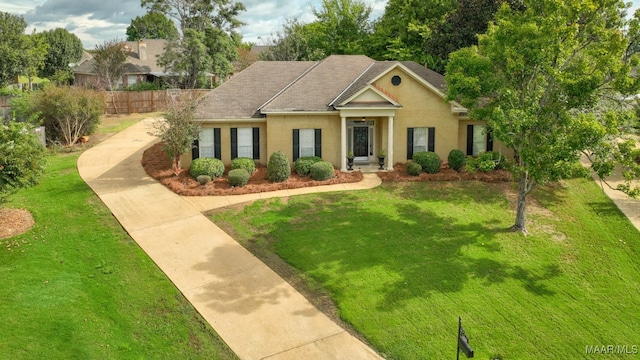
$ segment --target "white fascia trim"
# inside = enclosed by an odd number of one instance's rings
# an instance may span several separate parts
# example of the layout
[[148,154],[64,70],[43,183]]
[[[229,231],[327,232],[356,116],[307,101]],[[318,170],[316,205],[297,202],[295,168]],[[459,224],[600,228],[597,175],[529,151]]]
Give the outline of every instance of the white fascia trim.
[[321,115],[335,115],[339,113],[338,111],[310,111],[280,110],[271,110],[267,111],[263,111],[260,113],[267,115]]
[[266,118],[228,118],[226,119],[196,119],[195,122],[200,123],[261,123],[266,122]]
[[386,94],[381,91],[371,83],[367,85],[367,86],[350,97],[342,103],[335,108],[345,107],[343,106],[345,106],[353,100],[365,92],[369,90],[373,91],[387,101],[397,107],[401,107],[401,104],[391,98]]

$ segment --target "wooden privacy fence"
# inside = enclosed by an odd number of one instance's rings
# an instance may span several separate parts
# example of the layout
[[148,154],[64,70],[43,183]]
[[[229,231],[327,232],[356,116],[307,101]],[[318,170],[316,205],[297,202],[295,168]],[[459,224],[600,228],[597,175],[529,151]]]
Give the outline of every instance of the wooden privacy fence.
[[154,112],[167,110],[170,103],[175,101],[179,105],[185,101],[200,98],[212,90],[199,90],[201,89],[191,90],[171,89],[169,90],[147,91],[126,91],[106,92],[106,114],[144,113]]

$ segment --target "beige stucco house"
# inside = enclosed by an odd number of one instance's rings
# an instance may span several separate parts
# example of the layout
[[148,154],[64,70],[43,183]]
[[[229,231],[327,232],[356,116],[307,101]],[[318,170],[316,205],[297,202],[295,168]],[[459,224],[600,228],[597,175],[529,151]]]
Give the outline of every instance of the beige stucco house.
[[378,61],[359,55],[335,55],[318,62],[256,62],[205,96],[196,111],[196,119],[202,123],[202,131],[189,159],[184,159],[187,166],[192,159],[200,157],[217,157],[227,164],[235,157],[249,157],[261,164],[266,164],[270,155],[278,150],[284,152],[292,162],[303,156],[319,156],[343,171],[347,169],[346,158],[351,150],[357,163],[378,163],[377,154],[386,152],[385,168],[392,171],[394,164],[408,162],[416,151],[435,151],[445,162],[451,149],[459,149],[472,156],[489,149],[511,153],[485,133],[483,123],[469,120],[465,109],[454,102],[445,102],[444,77],[414,62]]

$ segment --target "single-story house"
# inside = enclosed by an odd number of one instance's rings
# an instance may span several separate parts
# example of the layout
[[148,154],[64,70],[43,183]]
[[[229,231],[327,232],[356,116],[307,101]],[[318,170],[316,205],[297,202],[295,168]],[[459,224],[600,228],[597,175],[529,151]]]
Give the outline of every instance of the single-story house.
[[237,157],[248,157],[265,166],[272,152],[282,151],[293,161],[302,156],[319,156],[343,171],[347,170],[346,159],[349,152],[353,153],[356,163],[378,163],[377,155],[382,152],[386,153],[385,168],[393,171],[393,164],[410,161],[414,153],[420,151],[435,151],[445,162],[451,149],[459,149],[470,155],[491,150],[512,154],[505,146],[492,140],[483,123],[468,118],[466,109],[454,102],[445,101],[445,84],[443,76],[414,62],[376,61],[361,55],[333,55],[319,62],[272,62],[258,61],[206,95],[196,109],[195,118],[202,124],[202,130],[190,156],[185,156],[182,163],[188,166],[192,159],[200,157],[217,157],[227,164]]

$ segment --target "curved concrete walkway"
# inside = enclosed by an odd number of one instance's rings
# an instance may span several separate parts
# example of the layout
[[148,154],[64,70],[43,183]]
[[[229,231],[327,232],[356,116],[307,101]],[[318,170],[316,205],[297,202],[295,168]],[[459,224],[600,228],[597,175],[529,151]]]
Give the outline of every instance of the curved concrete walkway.
[[81,176],[102,200],[129,234],[163,271],[238,356],[242,359],[382,359],[379,355],[320,312],[291,286],[203,215],[203,210],[266,197],[295,195],[310,192],[371,188],[381,184],[376,174],[365,175],[365,181],[357,184],[345,184],[231,197],[184,198],[175,194],[148,176],[140,165],[143,151],[155,142],[156,138],[148,135],[153,119],[146,119],[115,135],[83,153],[78,160],[78,169]]

